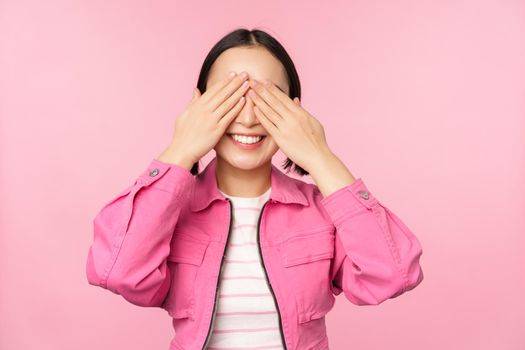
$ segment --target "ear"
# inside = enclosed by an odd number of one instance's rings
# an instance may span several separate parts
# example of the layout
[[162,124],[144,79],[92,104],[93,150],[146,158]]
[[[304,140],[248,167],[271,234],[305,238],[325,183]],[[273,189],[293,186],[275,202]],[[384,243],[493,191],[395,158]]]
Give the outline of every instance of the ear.
[[300,106],[300,101],[298,97],[294,97],[293,101],[298,105]]

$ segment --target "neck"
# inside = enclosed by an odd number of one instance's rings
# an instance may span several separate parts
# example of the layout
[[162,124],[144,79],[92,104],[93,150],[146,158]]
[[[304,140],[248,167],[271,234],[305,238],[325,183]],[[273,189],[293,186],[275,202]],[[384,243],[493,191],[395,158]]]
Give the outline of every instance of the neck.
[[271,161],[264,164],[256,168],[246,170],[239,168],[233,166],[223,159],[217,157],[216,171],[216,175],[218,187],[221,191],[231,196],[240,197],[254,197],[259,196],[266,192],[271,187]]

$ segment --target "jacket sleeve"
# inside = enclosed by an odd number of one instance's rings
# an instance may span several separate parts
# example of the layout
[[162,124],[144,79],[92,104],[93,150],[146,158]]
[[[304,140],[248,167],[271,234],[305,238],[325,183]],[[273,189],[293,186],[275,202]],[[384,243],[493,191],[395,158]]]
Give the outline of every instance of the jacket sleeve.
[[87,256],[86,273],[89,284],[102,287],[120,295],[131,303],[141,306],[160,306],[167,294],[170,286],[170,275],[166,261],[170,251],[170,241],[181,210],[187,201],[194,182],[194,177],[189,170],[178,165],[165,163],[153,158],[147,169],[136,179],[134,184],[125,189],[103,206],[94,219],[94,239]]
[[332,292],[338,296],[342,291],[349,301],[357,305],[378,305],[387,299],[396,297],[416,287],[423,279],[423,272],[419,263],[419,259],[422,254],[422,246],[416,237],[406,225],[389,209],[378,200],[368,189],[362,179],[358,178],[355,182],[338,190],[323,198],[321,203],[336,228],[335,250],[331,268]]

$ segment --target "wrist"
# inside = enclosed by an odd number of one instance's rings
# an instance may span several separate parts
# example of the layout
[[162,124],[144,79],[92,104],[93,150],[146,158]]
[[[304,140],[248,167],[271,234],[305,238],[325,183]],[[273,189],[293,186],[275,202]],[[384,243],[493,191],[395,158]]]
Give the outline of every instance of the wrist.
[[186,155],[182,152],[171,147],[169,147],[161,153],[157,158],[161,162],[172,164],[176,164],[187,169],[189,172],[193,166],[195,162],[192,158]]
[[313,154],[309,157],[310,161],[306,169],[310,174],[314,173],[317,170],[319,170],[327,166],[327,164],[334,163],[334,161],[338,160],[337,156],[328,148],[324,148],[319,150]]

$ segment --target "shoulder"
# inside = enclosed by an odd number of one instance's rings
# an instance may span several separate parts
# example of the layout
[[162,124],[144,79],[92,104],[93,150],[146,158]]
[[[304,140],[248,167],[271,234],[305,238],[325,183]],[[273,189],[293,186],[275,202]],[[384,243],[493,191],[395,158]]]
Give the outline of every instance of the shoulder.
[[315,183],[310,183],[298,178],[293,178],[289,176],[290,179],[305,198],[308,205],[301,207],[298,213],[301,218],[301,223],[310,229],[317,228],[325,228],[333,225],[329,215],[322,203],[323,198],[324,198],[318,187]]
[[314,203],[314,208],[318,207],[321,203],[321,200],[324,198],[318,187],[315,183],[310,183],[305,181],[301,179],[289,177],[291,182],[292,180],[299,190],[306,198],[310,206]]

